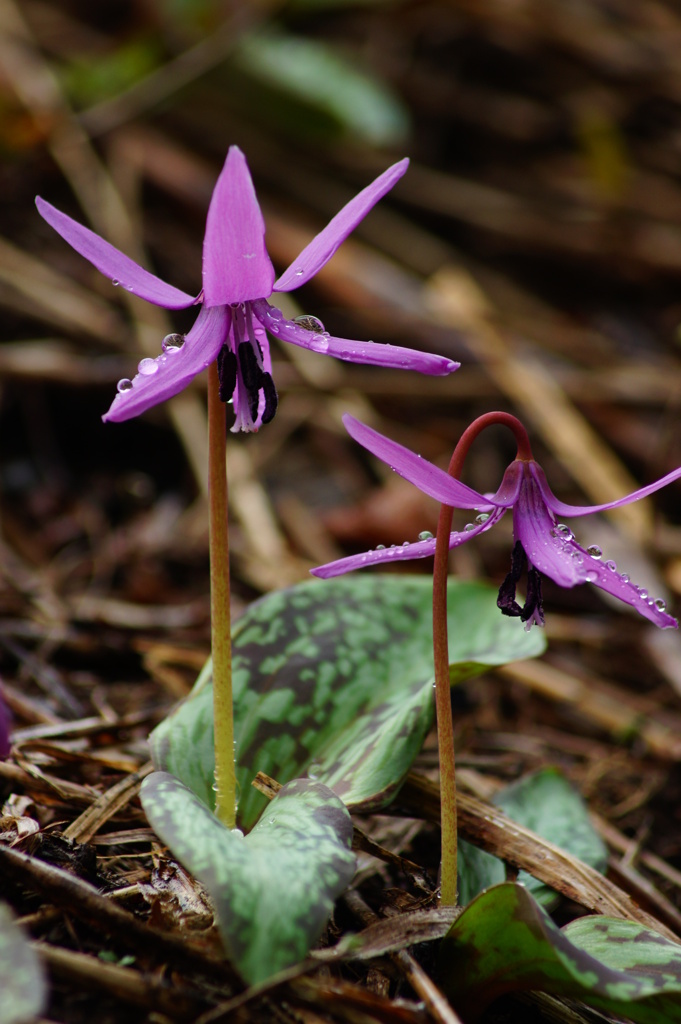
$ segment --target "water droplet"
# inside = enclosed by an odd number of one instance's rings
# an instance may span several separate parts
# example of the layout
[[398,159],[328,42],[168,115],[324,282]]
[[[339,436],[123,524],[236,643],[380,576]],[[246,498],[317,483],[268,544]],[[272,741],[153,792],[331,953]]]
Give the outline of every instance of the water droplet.
[[472,523],[467,523],[464,528],[464,532],[469,532],[475,529],[475,525]]
[[138,372],[144,376],[149,376],[155,374],[158,370],[158,364],[154,358],[147,357],[142,359],[138,365]]
[[273,320],[284,320],[283,314],[281,310],[275,307],[271,307],[269,311],[269,318]]
[[242,830],[238,828],[234,828],[230,830],[232,835],[237,836],[235,837],[243,838],[244,834]]
[[276,817],[269,817],[268,820],[270,824],[274,824],[276,821]]
[[615,572],[617,569],[616,563],[612,560],[608,560],[605,564],[606,568],[610,570],[611,571]]
[[313,761],[309,766],[307,772],[308,778],[312,780],[316,780],[318,778],[321,771],[321,765]]
[[654,601],[654,605],[657,610],[661,612],[666,612],[666,602],[661,598],[659,598]]
[[172,333],[165,336],[162,341],[162,350],[166,353],[174,353],[180,350],[184,344],[185,336],[178,333]]
[[297,268],[295,272],[296,276],[302,276],[304,273],[304,268]]
[[586,550],[587,552],[593,559],[598,560],[602,558],[602,549],[597,545],[589,545]]
[[434,537],[433,533],[429,531],[425,530],[418,533],[418,541],[425,541],[433,539]]
[[130,379],[124,378],[119,380],[117,384],[117,391],[120,393],[124,393],[131,390],[133,387],[133,383]]
[[310,344],[310,347],[313,351],[321,353],[326,353],[329,348],[329,342],[323,337],[318,336],[313,339]]
[[134,286],[132,285],[126,285],[124,286],[126,290],[132,293],[134,290]]
[[476,517],[475,522],[478,524],[483,524],[487,522],[490,518],[490,514],[486,513],[481,513]]
[[117,287],[120,285],[120,281],[117,279],[112,279],[112,282],[111,282],[113,286]]
[[572,540],[574,536],[572,530],[565,524],[559,523],[555,525],[553,532],[554,535],[561,538],[565,540]]
[[620,579],[625,583],[629,583],[630,581],[630,576],[627,574],[622,573]]
[[376,550],[385,550],[386,546],[383,544],[379,544],[376,546]]
[[293,322],[297,325],[308,331],[319,334],[324,333],[325,329],[323,323],[317,317],[306,314],[294,317]]
[[595,582],[598,578],[598,574],[592,570],[588,570],[586,574],[585,578],[587,582],[591,582],[591,583]]
[[403,549],[404,547],[409,546],[410,542],[408,541],[403,541],[402,544]]
[[646,600],[648,597],[648,592],[646,589],[642,588],[639,591],[639,595],[642,600]]

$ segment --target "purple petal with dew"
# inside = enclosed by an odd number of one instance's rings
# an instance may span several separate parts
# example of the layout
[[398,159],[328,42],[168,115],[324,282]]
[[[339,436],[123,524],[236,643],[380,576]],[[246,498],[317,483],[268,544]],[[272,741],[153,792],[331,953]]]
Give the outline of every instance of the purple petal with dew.
[[130,292],[156,305],[171,309],[185,308],[195,303],[195,298],[168,284],[140,266],[134,261],[86,227],[80,224],[39,197],[36,197],[36,205],[39,213],[52,228],[81,255],[94,265],[100,272]]
[[382,343],[352,340],[333,337],[326,332],[319,333],[309,330],[283,318],[282,312],[263,300],[252,302],[254,313],[266,329],[286,342],[349,362],[410,370],[430,375],[446,375],[458,369],[460,364],[446,357]]
[[409,164],[409,159],[404,159],[392,166],[359,193],[341,209],[320,233],[316,235],[295,260],[276,281],[274,287],[274,291],[290,291],[306,283],[327,263],[342,243],[379,200],[388,192],[405,173]]
[[265,245],[265,224],[245,157],[238,147],[232,145],[228,152],[226,160],[213,192],[207,218],[203,249],[203,285],[204,301],[208,306],[225,305],[269,296],[273,290],[274,270]]
[[224,307],[209,308],[202,306],[194,326],[187,335],[181,349],[164,351],[156,360],[146,359],[140,364],[143,368],[133,379],[131,387],[117,394],[109,410],[103,417],[104,421],[121,422],[140,414],[157,404],[174,396],[182,390],[215,359],[228,334],[230,319],[229,309]]
[[642,499],[673,482],[681,478],[681,466],[658,480],[624,497],[611,502],[592,506],[574,506],[559,501],[553,494],[549,486],[544,473],[540,466],[534,463],[532,471],[542,492],[546,505],[555,513],[561,516],[576,517],[601,512],[629,504]]
[[[435,552],[436,539],[432,538],[427,540],[371,550],[367,552],[342,558],[310,570],[312,575],[325,579],[338,576],[365,567],[433,556]],[[457,547],[491,528],[504,514],[507,509],[495,509],[483,523],[469,524],[469,528],[462,531],[454,531],[449,534],[449,549]]]
[[618,572],[614,562],[601,560],[599,549],[595,549],[596,557],[576,543],[570,529],[561,524],[556,524],[551,513],[547,508],[537,483],[533,480],[524,490],[514,509],[514,530],[516,539],[520,541],[530,561],[537,570],[561,586],[568,588],[584,583],[592,583],[634,608],[638,612],[661,628],[675,628],[677,621],[665,611],[664,602],[657,600],[631,582],[626,576]]
[[466,509],[474,509],[490,506],[490,500],[452,477],[445,472],[403,446],[372,429],[346,413],[343,417],[343,423],[351,437],[389,465],[393,470],[430,496],[441,502],[451,506]]

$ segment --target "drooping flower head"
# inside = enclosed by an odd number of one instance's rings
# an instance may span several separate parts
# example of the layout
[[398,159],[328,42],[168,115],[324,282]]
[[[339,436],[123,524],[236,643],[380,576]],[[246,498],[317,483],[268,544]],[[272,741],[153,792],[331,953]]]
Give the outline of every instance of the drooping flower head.
[[254,431],[274,417],[277,401],[266,331],[293,344],[352,362],[410,369],[433,375],[446,375],[460,366],[448,358],[389,345],[331,337],[313,316],[289,320],[266,300],[273,291],[288,292],[308,282],[328,261],[359,222],[405,173],[409,160],[398,161],[350,201],[309,244],[277,280],[265,244],[265,226],[245,157],[235,145],[230,148],[210,201],[203,247],[202,290],[196,298],[160,280],[100,237],[38,197],[35,202],[41,215],[70,245],[116,284],[152,303],[173,310],[200,304],[198,318],[186,337],[175,333],[164,338],[159,357],[141,359],[135,379],[119,381],[118,393],[103,420],[122,422],[177,394],[213,361],[217,360],[222,401],[233,400],[235,420],[232,430]]
[[[594,506],[574,506],[563,503],[552,493],[543,470],[531,456],[529,444],[519,444],[518,456],[507,469],[497,492],[491,496],[479,493],[414,453],[350,416],[343,417],[346,428],[353,438],[424,492],[443,504],[476,512],[475,519],[462,530],[450,532],[449,547],[454,548],[487,531],[499,521],[508,510],[512,510],[514,541],[511,569],[500,589],[497,603],[504,614],[520,617],[528,625],[543,624],[541,577],[546,576],[567,589],[583,583],[591,583],[626,603],[661,628],[678,627],[678,622],[666,611],[665,602],[632,583],[627,575],[619,572],[614,562],[603,559],[601,548],[595,545],[584,548],[578,544],[571,529],[558,519],[589,515],[632,503],[681,478],[681,468],[618,500]],[[434,555],[436,542],[431,534],[414,543],[377,549],[338,560],[312,570],[314,575],[324,578],[340,575],[361,567]],[[526,569],[527,573],[526,599],[522,607],[516,600],[516,587]],[[510,419],[507,414],[487,414],[490,422],[495,416]]]

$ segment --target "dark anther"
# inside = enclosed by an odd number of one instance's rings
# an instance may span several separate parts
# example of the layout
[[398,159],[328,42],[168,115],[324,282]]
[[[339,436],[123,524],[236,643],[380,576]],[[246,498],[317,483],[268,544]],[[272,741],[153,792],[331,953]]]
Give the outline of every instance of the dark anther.
[[500,587],[497,600],[497,605],[504,615],[515,617],[522,616],[522,609],[515,599],[516,593],[516,588],[527,563],[526,554],[521,544],[518,540],[513,547],[511,569]]
[[250,342],[242,342],[238,347],[238,354],[239,366],[243,382],[251,400],[251,396],[255,391],[256,397],[261,385],[261,380],[262,372],[259,367],[255,353]]
[[521,621],[526,622],[534,616],[536,616],[535,621],[539,621],[543,626],[544,622],[544,617],[542,595],[541,576],[534,566],[529,567],[527,581],[527,594],[526,601],[521,613]]
[[232,397],[236,386],[237,376],[237,361],[236,357],[228,345],[223,345],[218,354],[217,359],[217,367],[219,382],[219,397],[222,402],[228,402]]
[[262,418],[262,423],[267,424],[274,418],[278,404],[278,398],[276,388],[271,374],[267,373],[263,373],[261,382],[265,400],[265,406]]
[[544,623],[541,581],[541,576],[537,569],[530,564],[527,574],[527,593],[526,600],[522,608],[515,599],[517,585],[527,565],[527,557],[521,544],[518,540],[513,547],[511,569],[500,587],[497,600],[497,605],[505,616],[520,617],[522,622],[527,622],[534,617],[536,621]]

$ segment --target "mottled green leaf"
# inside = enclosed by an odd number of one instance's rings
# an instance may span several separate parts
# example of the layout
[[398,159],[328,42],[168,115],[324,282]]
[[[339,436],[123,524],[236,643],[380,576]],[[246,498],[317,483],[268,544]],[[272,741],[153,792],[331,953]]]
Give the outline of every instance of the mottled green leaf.
[[[580,795],[557,769],[547,768],[526,776],[495,794],[492,802],[504,811],[508,817],[539,835],[599,871],[604,871],[607,864],[607,850],[590,820],[588,810]],[[492,855],[461,840],[459,846],[460,855],[459,874],[459,897],[464,906],[485,888],[504,880],[505,870],[503,863]],[[547,886],[522,870],[517,878],[544,907],[549,907],[558,901],[558,895]]]
[[[269,595],[251,606],[233,630],[233,672],[237,774],[240,787],[239,820],[248,828],[256,821],[266,800],[249,786],[258,769],[284,782],[306,773],[330,786],[352,810],[383,807],[395,795],[433,721],[432,586],[430,578],[377,574],[309,582]],[[519,620],[501,616],[496,605],[496,591],[484,584],[449,581],[450,676],[454,684],[495,666],[542,653],[545,643],[542,630],[525,631]],[[213,728],[210,668],[205,667],[190,698],[151,734],[155,764],[183,780],[208,805],[213,807]]]
[[474,1020],[499,996],[512,991],[535,990],[576,998],[590,1005],[642,1024],[679,1024],[681,1020],[681,947],[636,923],[596,916],[578,919],[561,931],[521,884],[502,883],[481,894],[467,908],[451,928],[441,945],[439,963],[440,983],[457,1010],[466,1020]]
[[307,119],[303,113],[318,111],[326,116],[344,132],[377,146],[394,145],[405,140],[409,126],[408,112],[397,95],[370,70],[362,70],[337,50],[314,39],[299,37],[269,28],[262,31],[249,33],[242,38],[232,60],[242,73],[268,87],[278,108],[286,96],[298,104],[298,127],[304,130]]
[[9,910],[4,904],[0,904],[0,1021],[4,1024],[25,1024],[41,1014],[46,1004],[47,990],[45,975],[41,962],[31,946],[23,930],[15,923]]
[[256,984],[303,958],[321,933],[333,909],[334,900],[348,885],[355,871],[355,858],[351,851],[352,823],[345,806],[325,785],[307,780],[296,780],[283,787],[249,835],[227,829],[185,785],[167,773],[157,772],[144,779],[140,796],[150,824],[184,867],[204,885],[212,900],[227,956],[249,984]]

